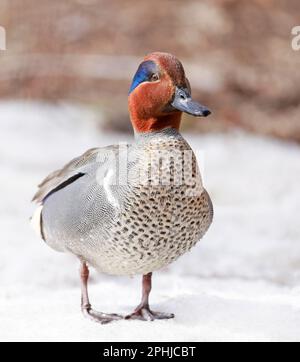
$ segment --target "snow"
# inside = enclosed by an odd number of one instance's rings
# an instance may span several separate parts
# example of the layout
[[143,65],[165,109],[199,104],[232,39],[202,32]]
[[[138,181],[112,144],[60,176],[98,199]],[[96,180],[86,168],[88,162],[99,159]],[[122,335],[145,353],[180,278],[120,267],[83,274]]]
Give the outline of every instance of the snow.
[[[154,274],[151,301],[153,309],[176,313],[175,320],[148,322],[124,321],[103,325],[92,323],[81,316],[79,305],[80,297],[77,260],[70,255],[58,253],[47,247],[30,228],[29,219],[34,209],[30,200],[39,181],[48,173],[89,148],[128,140],[127,135],[103,134],[97,125],[98,115],[82,107],[65,104],[52,105],[39,103],[1,102],[0,107],[0,159],[1,167],[0,190],[1,195],[0,214],[1,242],[0,277],[0,340],[37,341],[300,341],[300,231],[299,216],[300,194],[300,148],[295,145],[239,133],[195,136],[186,134],[186,138],[197,152],[204,174],[204,180],[215,207],[214,223],[205,238],[190,252],[166,269]],[[95,308],[107,312],[129,313],[140,300],[140,277],[129,278],[100,275],[93,270],[90,291],[91,301]]]

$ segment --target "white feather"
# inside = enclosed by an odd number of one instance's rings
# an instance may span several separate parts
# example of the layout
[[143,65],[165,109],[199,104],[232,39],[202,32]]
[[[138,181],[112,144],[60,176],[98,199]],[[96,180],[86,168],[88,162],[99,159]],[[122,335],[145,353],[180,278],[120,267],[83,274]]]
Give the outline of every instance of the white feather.
[[107,199],[114,207],[119,208],[120,206],[118,202],[118,201],[113,194],[112,189],[111,191],[112,177],[114,176],[114,172],[111,168],[107,173],[103,180],[103,186],[106,193]]

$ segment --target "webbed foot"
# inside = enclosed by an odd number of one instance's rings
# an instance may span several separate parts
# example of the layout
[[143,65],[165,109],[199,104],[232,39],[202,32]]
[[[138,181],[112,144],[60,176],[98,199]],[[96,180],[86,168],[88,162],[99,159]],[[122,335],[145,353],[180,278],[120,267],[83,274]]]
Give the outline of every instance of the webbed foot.
[[174,314],[172,313],[165,313],[152,311],[148,306],[140,306],[131,314],[126,316],[125,319],[128,320],[135,320],[152,321],[162,319],[170,319],[174,318]]
[[91,305],[86,305],[81,307],[82,312],[85,317],[93,321],[98,323],[105,324],[115,321],[123,319],[123,316],[116,314],[109,314],[96,311],[91,308]]

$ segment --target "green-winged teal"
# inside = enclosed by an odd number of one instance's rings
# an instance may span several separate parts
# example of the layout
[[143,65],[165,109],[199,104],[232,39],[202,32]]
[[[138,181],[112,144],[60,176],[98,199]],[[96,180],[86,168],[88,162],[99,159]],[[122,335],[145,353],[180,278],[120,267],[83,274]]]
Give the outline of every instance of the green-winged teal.
[[211,113],[207,108],[192,100],[190,86],[181,63],[172,55],[165,53],[152,53],[144,58],[133,79],[129,93],[129,109],[136,140],[130,145],[123,144],[91,149],[81,156],[73,160],[61,169],[52,173],[39,185],[39,189],[34,198],[39,207],[32,220],[45,242],[55,250],[72,253],[81,261],[82,312],[93,320],[103,323],[123,318],[119,315],[96,312],[92,309],[88,298],[87,285],[89,272],[87,264],[92,266],[101,272],[118,275],[143,274],[143,292],[141,304],[125,319],[139,319],[148,320],[172,318],[173,314],[155,312],[150,309],[148,299],[151,288],[151,280],[152,272],[166,266],[191,249],[204,235],[212,222],[213,208],[209,195],[203,187],[194,153],[179,131],[182,111],[194,116],[207,116]]

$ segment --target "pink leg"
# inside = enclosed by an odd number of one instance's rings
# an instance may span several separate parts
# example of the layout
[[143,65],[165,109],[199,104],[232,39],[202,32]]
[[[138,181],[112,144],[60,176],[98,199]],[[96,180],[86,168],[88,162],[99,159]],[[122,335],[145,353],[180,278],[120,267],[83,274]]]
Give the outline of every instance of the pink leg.
[[156,319],[167,319],[174,318],[174,314],[157,312],[151,311],[150,307],[149,306],[149,295],[151,291],[152,287],[152,273],[147,273],[149,274],[143,275],[142,290],[142,298],[141,302],[138,306],[134,311],[133,313],[125,317],[125,319],[129,320],[130,319],[136,319],[148,321],[152,321]]
[[88,286],[89,270],[85,262],[82,262],[81,265],[80,269],[81,287],[81,308],[83,315],[93,321],[103,324],[108,323],[112,321],[123,319],[123,317],[119,315],[115,314],[107,314],[99,312],[93,310],[89,301],[88,292]]

